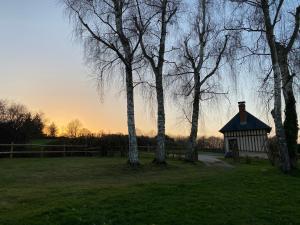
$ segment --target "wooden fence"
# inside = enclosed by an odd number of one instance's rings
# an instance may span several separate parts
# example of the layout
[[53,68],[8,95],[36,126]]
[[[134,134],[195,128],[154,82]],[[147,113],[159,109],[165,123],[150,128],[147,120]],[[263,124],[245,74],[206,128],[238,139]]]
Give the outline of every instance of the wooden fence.
[[72,155],[81,153],[90,154],[95,153],[96,151],[88,149],[87,146],[81,145],[49,145],[27,144],[16,144],[12,143],[10,144],[0,144],[0,157],[8,157],[12,158],[16,156],[22,157],[29,156],[38,156],[42,157],[51,155],[64,156]]
[[[18,157],[55,157],[78,156],[116,156],[114,155],[123,156],[127,156],[128,148],[127,146],[113,146],[109,148],[100,147],[90,147],[86,145],[49,145],[27,144],[16,144],[13,143],[9,144],[0,144],[0,158],[7,157],[11,158]],[[184,156],[186,150],[184,146],[176,146],[172,147],[170,146],[166,146],[166,151],[168,157],[176,158]],[[147,146],[138,146],[140,152],[144,152],[153,153],[156,147],[149,145]],[[223,152],[221,149],[202,149],[197,152],[203,151],[218,152],[218,153]]]

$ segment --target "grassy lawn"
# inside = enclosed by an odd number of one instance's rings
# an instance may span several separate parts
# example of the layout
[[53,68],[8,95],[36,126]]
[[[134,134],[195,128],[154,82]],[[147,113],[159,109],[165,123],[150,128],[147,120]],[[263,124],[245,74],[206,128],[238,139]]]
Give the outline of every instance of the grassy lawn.
[[143,159],[143,167],[138,170],[133,170],[124,165],[124,159],[118,158],[93,158],[66,158],[0,159],[0,225],[8,224],[15,225],[24,224],[28,225],[43,224],[71,225],[84,224],[94,225],[125,224],[131,225],[156,224],[187,225],[191,224],[212,225],[218,224],[239,225],[273,225],[300,224],[300,172],[288,176],[284,175],[264,161],[257,161],[250,164],[237,164],[234,168],[206,167],[201,164],[192,165],[179,161],[169,161],[168,167],[155,167],[151,165],[149,157]]

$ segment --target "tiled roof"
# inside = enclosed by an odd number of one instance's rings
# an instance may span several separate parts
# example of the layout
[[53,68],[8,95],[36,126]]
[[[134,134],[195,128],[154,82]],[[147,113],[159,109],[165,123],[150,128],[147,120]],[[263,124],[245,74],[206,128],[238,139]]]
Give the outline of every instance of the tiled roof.
[[240,116],[238,112],[220,131],[222,133],[232,131],[237,131],[256,130],[265,130],[269,133],[271,131],[271,127],[266,124],[251,114],[246,111],[246,120],[247,122],[243,124],[240,123]]

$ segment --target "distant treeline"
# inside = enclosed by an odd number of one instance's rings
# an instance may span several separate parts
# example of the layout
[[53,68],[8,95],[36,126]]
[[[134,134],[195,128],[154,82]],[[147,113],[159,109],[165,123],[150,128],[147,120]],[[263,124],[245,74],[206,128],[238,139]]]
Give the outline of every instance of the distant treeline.
[[[99,147],[104,148],[109,150],[110,149],[122,147],[126,149],[128,148],[128,135],[120,134],[103,134],[99,135],[92,135],[82,136],[75,138],[63,137],[59,137],[47,143],[51,144],[64,145],[62,144],[73,145],[85,145],[89,147]],[[218,137],[202,137],[198,139],[197,146],[198,149],[223,149],[223,139]],[[137,139],[139,147],[143,149],[140,150],[154,150],[156,145],[156,137],[142,136],[138,136]],[[187,138],[183,137],[174,137],[166,136],[166,148],[185,148],[187,143]]]
[[[128,151],[128,136],[123,134],[93,134],[90,132],[82,132],[79,125],[75,126],[75,119],[69,123],[69,132],[63,137],[56,137],[56,132],[49,132],[53,135],[45,135],[44,130],[48,127],[43,120],[41,114],[30,112],[23,104],[9,103],[3,100],[0,100],[0,144],[18,143],[23,144],[36,139],[49,139],[44,143],[51,145],[84,145],[88,147],[99,147],[103,149],[111,150],[121,148],[125,151]],[[212,137],[201,137],[197,139],[196,149],[201,150],[216,150],[223,151],[223,138],[211,136]],[[166,149],[185,149],[188,141],[187,137],[176,137],[166,136]],[[141,150],[154,150],[156,145],[156,137],[146,136],[142,135],[137,137],[138,145]],[[274,137],[270,139],[270,149],[276,149],[276,143]],[[56,126],[52,123],[49,128]],[[298,145],[298,152],[300,152],[300,145]],[[79,135],[70,135],[75,132]],[[78,121],[76,124],[81,124]]]
[[[27,107],[21,104],[11,103],[4,100],[0,100],[0,144],[18,143],[23,144],[36,139],[48,139],[47,144],[55,144],[62,145],[66,144],[79,145],[85,145],[90,147],[113,148],[123,147],[124,149],[128,149],[128,136],[123,134],[93,134],[83,127],[82,126],[79,120],[73,120],[68,124],[66,132],[63,137],[57,137],[57,127],[54,123],[47,125],[43,119],[41,114],[37,113],[33,113],[28,110]],[[202,137],[198,139],[196,148],[207,149],[219,149],[223,148],[223,139],[216,137]],[[174,137],[166,136],[166,148],[186,148],[187,138],[183,137]],[[138,145],[142,148],[147,148],[154,149],[156,145],[156,137],[142,136],[137,136]]]
[[5,102],[7,101],[0,100],[0,143],[12,143],[10,142],[19,143],[25,143],[33,139],[40,138],[44,136],[43,132],[44,124],[41,118],[41,114],[34,114],[28,111],[26,107],[20,104],[10,103]]

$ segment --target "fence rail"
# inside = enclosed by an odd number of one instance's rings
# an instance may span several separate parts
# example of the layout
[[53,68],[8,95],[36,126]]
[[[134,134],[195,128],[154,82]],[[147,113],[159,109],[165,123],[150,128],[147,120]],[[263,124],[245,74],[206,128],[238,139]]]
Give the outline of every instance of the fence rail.
[[3,147],[14,146],[22,146],[20,147],[24,146],[27,147],[25,146],[34,147],[63,147],[61,146],[70,147],[86,147],[86,145],[48,145],[32,144],[18,144],[13,143],[9,144],[0,144],[0,148],[2,145]]
[[[125,156],[127,155],[128,150],[127,146],[113,146],[108,148],[101,146],[96,147],[92,147],[85,145],[62,145],[28,144],[18,144],[13,143],[9,144],[0,144],[0,157],[7,157],[11,158],[18,157],[51,157],[82,156],[97,156],[95,155],[104,156],[112,156],[116,155]],[[185,154],[185,150],[186,150],[184,146],[166,146],[167,157],[181,157]],[[142,152],[154,152],[157,146],[150,145],[145,146],[138,146],[138,149]],[[198,151],[204,151],[223,152],[219,149],[202,149]]]
[[38,156],[42,157],[50,155],[65,156],[80,153],[91,154],[96,152],[91,151],[87,149],[87,146],[83,145],[50,145],[28,144],[18,144],[12,143],[10,144],[0,144],[0,157],[8,157],[12,158],[15,156],[23,157],[28,156],[35,156],[40,155]]
[[[94,147],[90,147],[86,145],[49,145],[41,144],[43,145],[35,144],[18,144],[13,143],[9,144],[0,144],[0,158],[28,157],[57,157],[80,156],[113,156],[117,155],[123,157],[127,156],[128,150],[127,146],[113,146],[109,148],[106,148],[102,146]],[[186,150],[185,146],[166,146],[166,153],[167,157],[172,158],[183,158],[185,154]],[[203,152],[224,153],[224,150],[219,148],[208,148],[206,149],[196,149],[197,154]],[[150,145],[144,146],[138,146],[139,151],[143,152],[154,153],[156,146]],[[300,155],[298,152],[298,159],[300,159]]]

